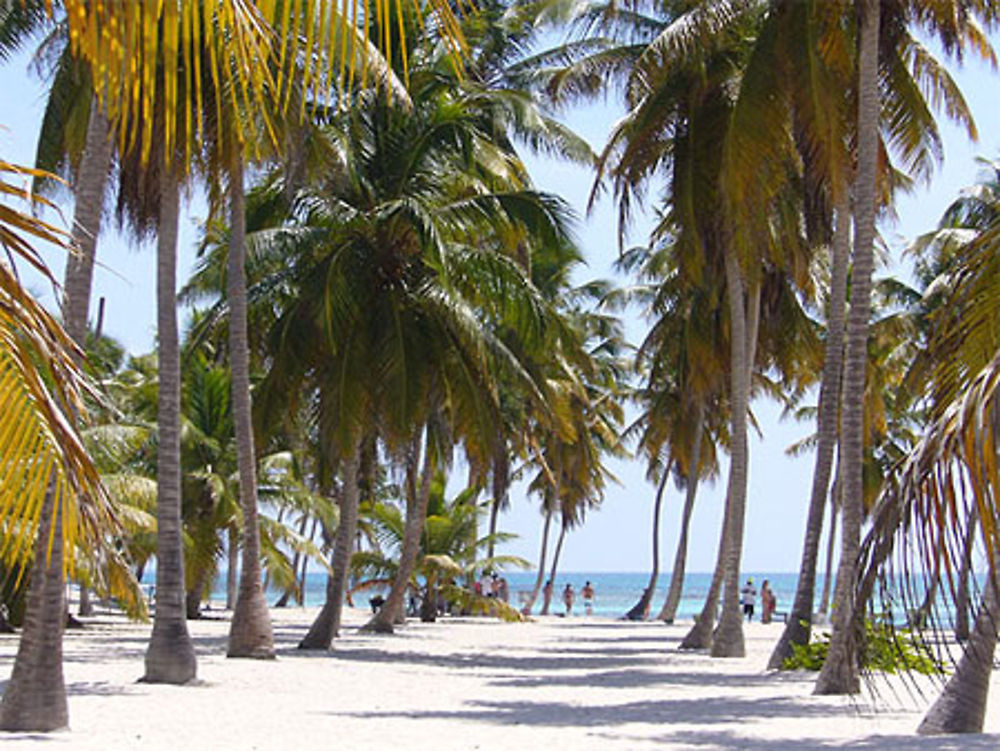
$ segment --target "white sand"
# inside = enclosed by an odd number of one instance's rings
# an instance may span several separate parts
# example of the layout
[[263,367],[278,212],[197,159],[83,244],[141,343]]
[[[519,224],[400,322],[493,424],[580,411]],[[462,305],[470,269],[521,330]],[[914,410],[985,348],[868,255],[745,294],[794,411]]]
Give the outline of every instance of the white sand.
[[[615,749],[869,749],[993,749],[1000,745],[1000,712],[991,712],[985,736],[920,738],[912,734],[924,709],[906,695],[877,703],[868,695],[854,699],[810,696],[814,674],[770,674],[764,669],[770,648],[782,626],[752,624],[746,629],[748,658],[721,660],[675,650],[687,625],[630,624],[593,618],[547,618],[524,624],[504,624],[484,619],[445,619],[435,624],[412,623],[392,637],[361,635],[355,629],[367,617],[363,611],[347,612],[345,632],[331,653],[299,653],[295,648],[315,610],[272,610],[279,657],[275,662],[225,659],[228,620],[191,622],[199,659],[199,685],[180,687],[138,684],[150,626],[127,624],[104,616],[84,631],[66,634],[65,667],[72,730],[51,735],[0,735],[2,748],[137,749],[148,751],[192,751],[196,749],[538,749],[576,751]],[[0,636],[0,678],[8,678],[17,636]],[[991,705],[1000,701],[995,680]]]

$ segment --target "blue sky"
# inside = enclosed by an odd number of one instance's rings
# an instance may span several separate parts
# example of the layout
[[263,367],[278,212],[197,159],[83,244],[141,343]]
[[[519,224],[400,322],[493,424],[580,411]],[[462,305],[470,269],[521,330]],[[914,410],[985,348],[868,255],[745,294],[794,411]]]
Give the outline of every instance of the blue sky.
[[[748,573],[797,570],[813,461],[811,453],[793,460],[784,455],[786,447],[812,432],[812,425],[780,421],[777,405],[759,401],[753,405],[764,436],[751,439],[747,526],[744,541],[744,568]],[[931,183],[897,200],[898,222],[880,227],[898,261],[900,251],[913,236],[932,229],[943,210],[963,187],[974,182],[978,172],[974,157],[1000,158],[1000,79],[983,65],[970,61],[962,68],[950,65],[970,105],[981,133],[978,144],[969,143],[963,131],[944,123],[945,161]],[[601,507],[588,515],[586,523],[567,537],[560,568],[564,571],[647,571],[651,558],[651,512],[654,489],[646,482],[642,462],[614,462],[611,468],[620,482],[611,484]],[[134,352],[148,351],[152,346],[155,315],[153,247],[138,247],[109,232],[101,234],[94,298],[107,297],[105,332],[123,341]],[[618,250],[614,212],[608,201],[599,202],[591,216],[583,217],[593,178],[584,169],[531,157],[527,158],[538,187],[562,195],[582,216],[577,232],[589,265],[578,279],[609,278]],[[46,86],[27,73],[27,56],[21,55],[0,67],[0,154],[5,160],[31,164]],[[715,486],[702,486],[693,519],[688,571],[710,571],[714,564],[725,485],[725,466]],[[542,519],[537,504],[517,486],[512,494],[512,509],[502,520],[501,527],[520,536],[503,551],[536,560]],[[596,106],[567,113],[567,121],[599,149],[617,113],[612,106]],[[670,569],[682,496],[668,485],[661,531],[661,569]],[[179,280],[184,280],[193,263],[197,216],[188,218],[181,230]],[[626,322],[630,338],[642,337],[642,325],[634,316]],[[50,304],[53,298],[46,286],[31,282],[32,288]],[[61,276],[64,259],[52,257],[52,268]],[[194,200],[189,214],[204,214],[201,201]]]

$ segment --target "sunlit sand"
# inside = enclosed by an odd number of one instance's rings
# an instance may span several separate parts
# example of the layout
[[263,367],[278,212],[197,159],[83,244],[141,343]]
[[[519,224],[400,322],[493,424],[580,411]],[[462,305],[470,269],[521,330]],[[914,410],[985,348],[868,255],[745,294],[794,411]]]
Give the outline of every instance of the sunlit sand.
[[[912,735],[925,705],[895,684],[877,683],[882,698],[812,697],[812,673],[769,674],[764,667],[781,625],[752,624],[746,629],[748,657],[723,661],[675,650],[689,624],[625,623],[589,617],[545,618],[524,624],[505,624],[486,619],[445,619],[435,624],[412,622],[393,637],[378,637],[357,632],[367,613],[348,609],[344,632],[331,653],[300,652],[295,649],[315,610],[273,610],[278,659],[270,662],[225,659],[228,616],[211,610],[212,619],[190,623],[199,655],[199,684],[182,687],[139,684],[149,627],[100,617],[85,631],[66,633],[65,672],[70,700],[71,730],[67,734],[4,736],[4,748],[132,749],[186,751],[197,749],[567,749],[780,749],[848,748],[881,750],[997,748],[1000,718],[995,710],[987,717],[987,736],[923,738]],[[0,636],[0,675],[7,678],[18,639]]]

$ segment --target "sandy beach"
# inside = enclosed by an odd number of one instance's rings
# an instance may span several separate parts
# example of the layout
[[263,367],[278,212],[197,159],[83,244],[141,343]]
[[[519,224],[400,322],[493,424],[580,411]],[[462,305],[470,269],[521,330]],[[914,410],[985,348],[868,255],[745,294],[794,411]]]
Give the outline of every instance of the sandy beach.
[[[3,748],[134,749],[342,749],[699,749],[994,749],[1000,744],[1000,712],[991,712],[983,736],[920,738],[913,734],[923,708],[906,690],[894,697],[889,683],[878,684],[882,698],[811,697],[813,674],[772,674],[764,670],[770,647],[782,626],[752,624],[746,629],[748,657],[723,661],[675,650],[687,625],[633,624],[595,618],[544,618],[520,625],[484,619],[447,619],[435,624],[411,622],[392,637],[357,633],[367,613],[348,610],[344,632],[331,653],[302,653],[295,649],[315,610],[273,610],[278,660],[266,662],[225,659],[228,614],[214,610],[213,618],[190,623],[199,657],[199,683],[181,687],[137,684],[150,627],[106,616],[95,619],[86,630],[66,633],[65,668],[72,730],[51,735],[17,734],[3,736]],[[18,637],[0,636],[0,676],[7,679]]]

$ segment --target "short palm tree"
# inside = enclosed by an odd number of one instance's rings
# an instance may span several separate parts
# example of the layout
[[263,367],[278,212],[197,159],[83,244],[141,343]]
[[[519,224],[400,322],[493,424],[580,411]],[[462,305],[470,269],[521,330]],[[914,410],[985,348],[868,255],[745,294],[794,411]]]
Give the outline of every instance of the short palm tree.
[[[474,490],[466,490],[449,500],[445,496],[445,477],[439,473],[432,482],[427,514],[414,567],[408,588],[410,592],[419,592],[421,604],[420,615],[423,621],[434,621],[438,613],[439,598],[460,612],[473,611],[490,612],[509,619],[520,619],[516,610],[494,599],[478,595],[464,584],[467,580],[484,571],[499,571],[511,567],[527,567],[527,562],[515,557],[503,556],[492,558],[480,557],[489,541],[486,537],[477,538],[478,517],[483,511],[474,501]],[[406,520],[398,505],[381,501],[370,510],[368,520],[377,544],[373,550],[355,553],[352,559],[352,571],[358,582],[352,589],[352,593],[376,588],[383,589],[390,586],[398,574]],[[509,537],[501,534],[501,541]]]

